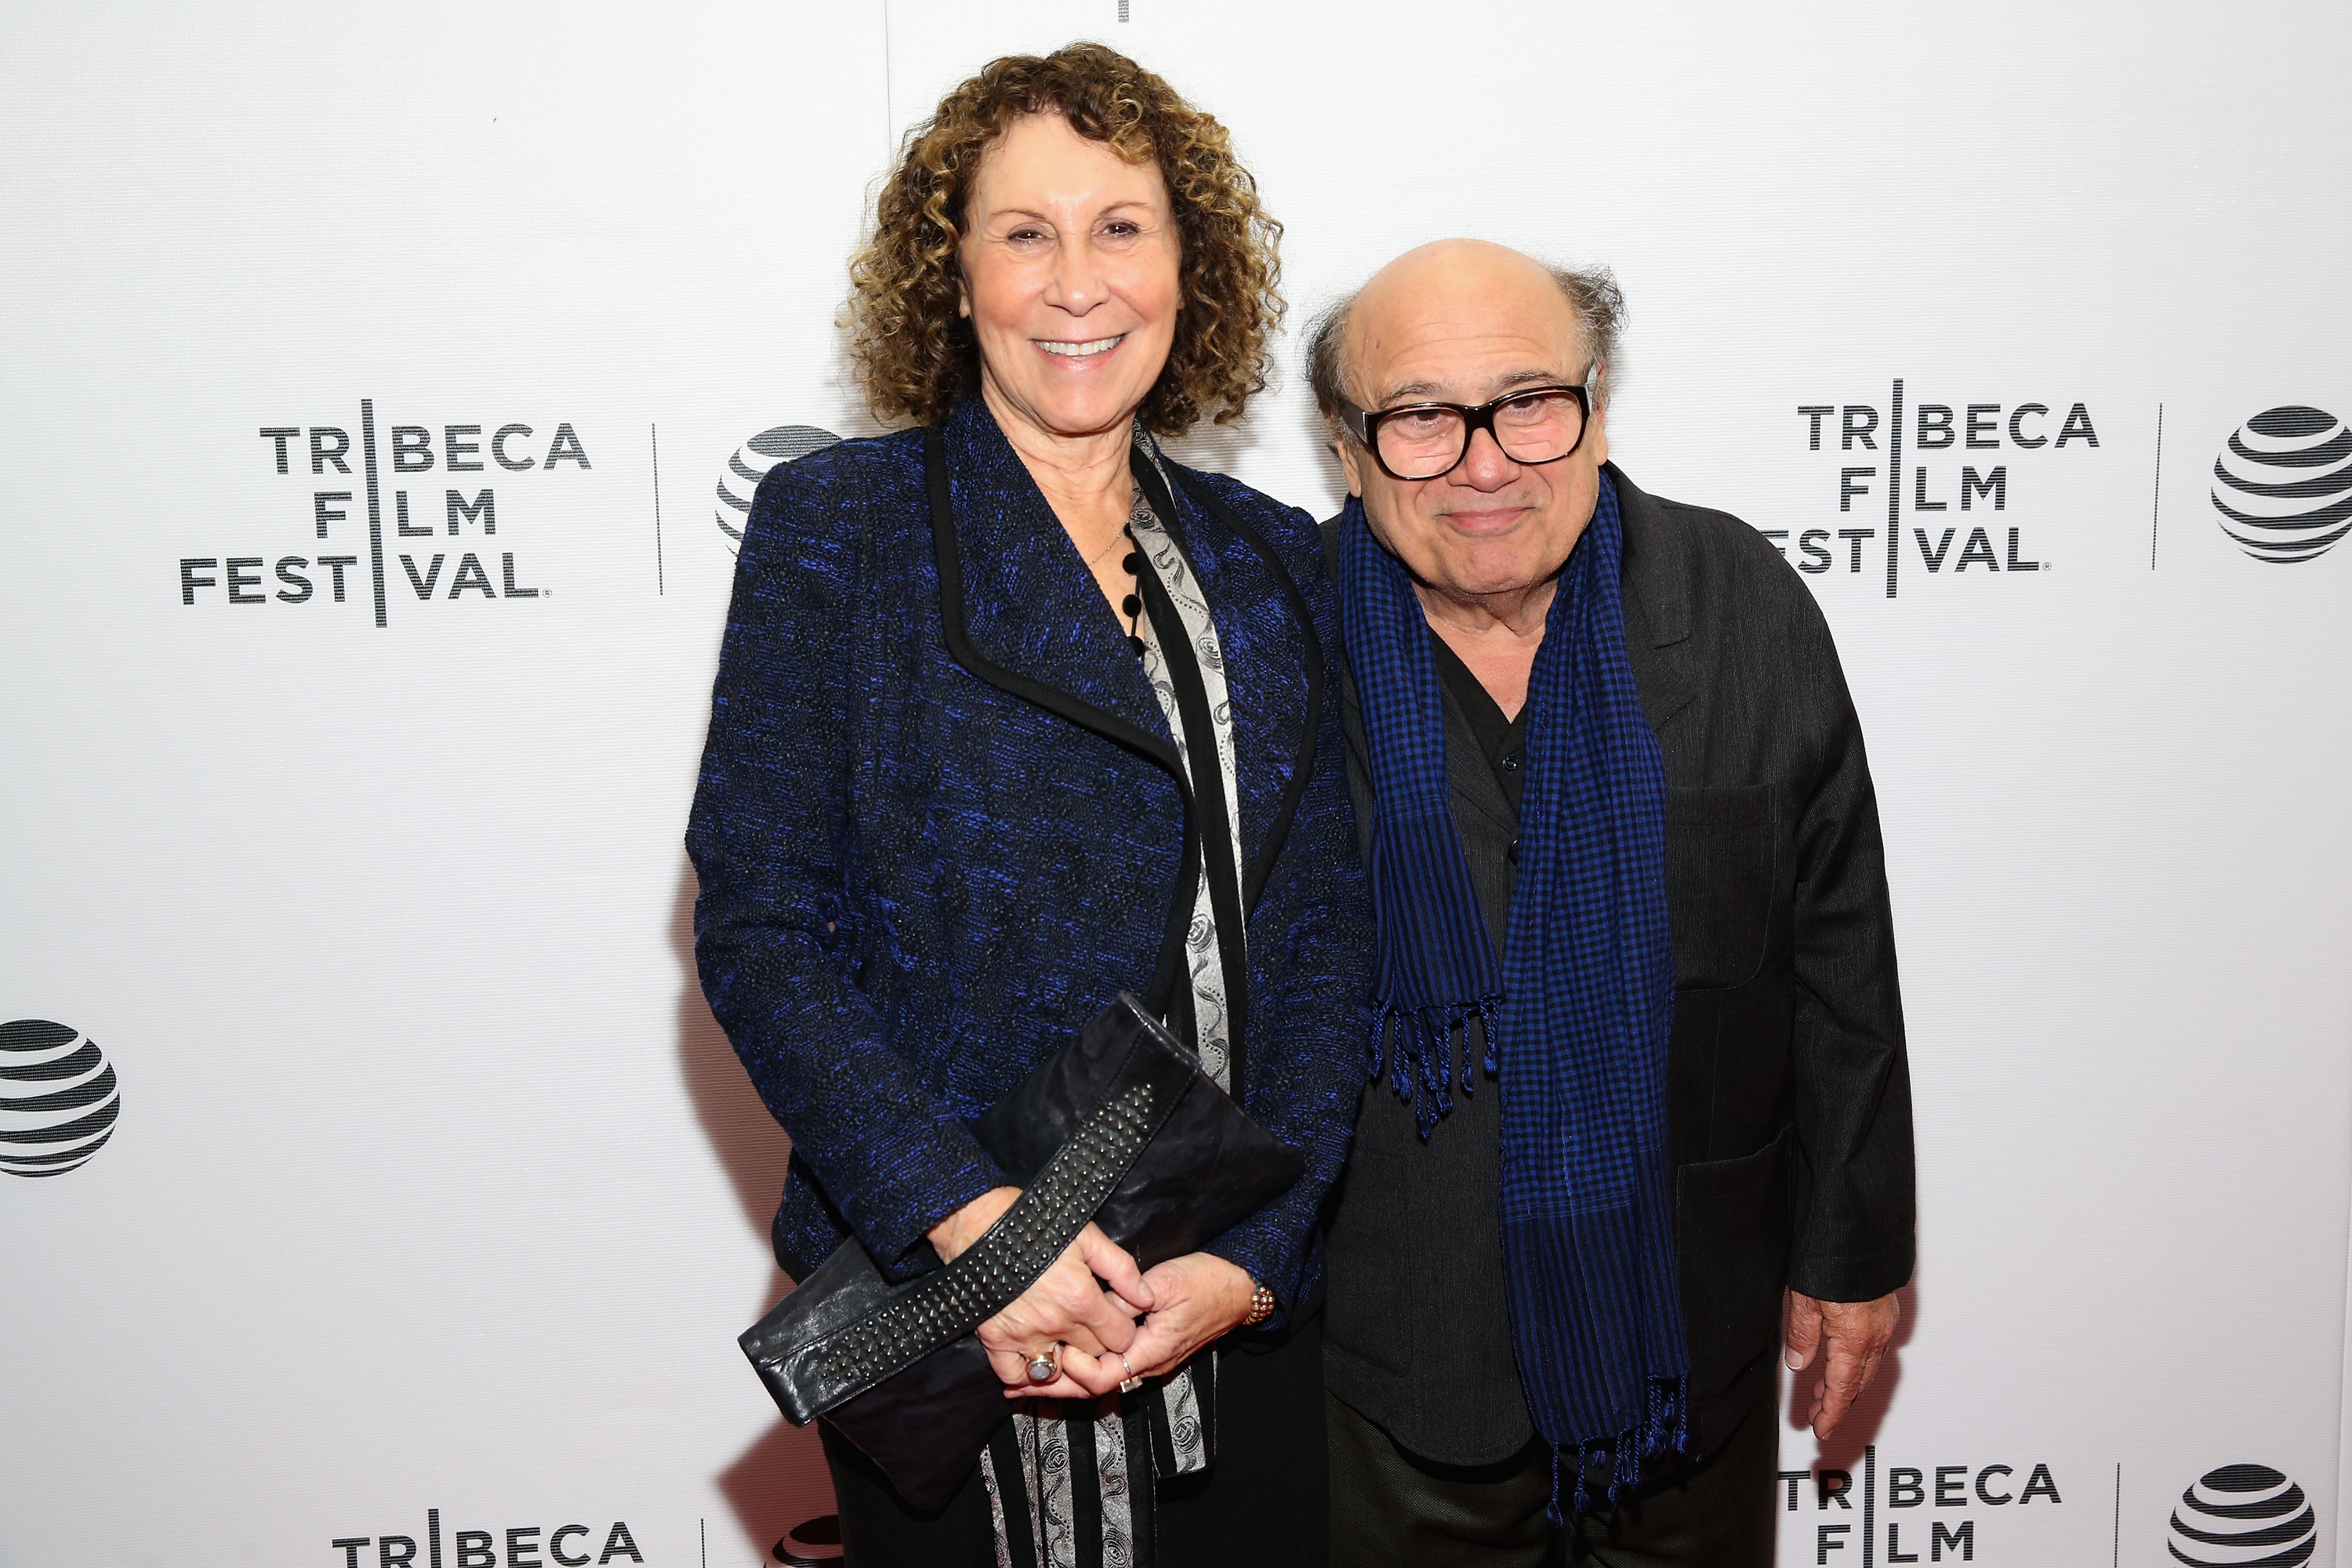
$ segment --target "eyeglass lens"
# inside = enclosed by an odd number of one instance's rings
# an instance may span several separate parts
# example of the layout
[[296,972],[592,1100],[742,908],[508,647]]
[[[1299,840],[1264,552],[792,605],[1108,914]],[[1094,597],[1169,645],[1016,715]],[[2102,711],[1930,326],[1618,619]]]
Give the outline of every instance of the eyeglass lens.
[[[1409,479],[1433,478],[1451,470],[1467,449],[1467,422],[1462,413],[1444,406],[1404,410],[1382,419],[1376,428],[1380,457],[1393,472]],[[1540,392],[1496,405],[1492,431],[1506,455],[1519,462],[1538,463],[1555,460],[1574,448],[1584,421],[1580,405],[1570,392]]]

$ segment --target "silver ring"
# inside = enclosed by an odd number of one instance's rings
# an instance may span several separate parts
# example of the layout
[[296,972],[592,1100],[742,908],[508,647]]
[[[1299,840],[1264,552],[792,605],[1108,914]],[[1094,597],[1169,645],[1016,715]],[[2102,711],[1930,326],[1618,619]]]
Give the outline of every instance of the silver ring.
[[1131,1394],[1140,1389],[1144,1384],[1144,1380],[1134,1373],[1131,1364],[1123,1352],[1116,1352],[1128,1375],[1118,1386],[1120,1394]]
[[1027,1375],[1034,1384],[1043,1384],[1054,1382],[1060,1373],[1055,1348],[1050,1347],[1033,1355],[1026,1363]]

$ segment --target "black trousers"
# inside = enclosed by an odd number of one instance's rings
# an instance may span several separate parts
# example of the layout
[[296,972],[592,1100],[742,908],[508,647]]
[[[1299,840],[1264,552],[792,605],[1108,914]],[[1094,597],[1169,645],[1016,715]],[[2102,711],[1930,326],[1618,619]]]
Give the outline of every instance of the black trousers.
[[1562,1531],[1549,1524],[1550,1463],[1539,1442],[1510,1459],[1478,1468],[1442,1465],[1413,1456],[1336,1397],[1327,1395],[1332,1506],[1331,1562],[1351,1568],[1559,1568],[1567,1564],[1610,1568],[1769,1568],[1774,1553],[1773,1488],[1778,1440],[1778,1356],[1767,1352],[1724,1397],[1738,1408],[1735,1425],[1712,1451],[1691,1462],[1672,1462],[1613,1508],[1602,1499]]
[[[1215,1461],[1206,1473],[1160,1482],[1156,1501],[1155,1568],[1312,1568],[1324,1563],[1328,1516],[1320,1314],[1280,1334],[1234,1336],[1219,1353]],[[847,1568],[993,1568],[995,1558],[989,1500],[977,1465],[955,1497],[938,1513],[919,1513],[902,1501],[877,1468],[826,1423],[821,1431],[835,1489]]]

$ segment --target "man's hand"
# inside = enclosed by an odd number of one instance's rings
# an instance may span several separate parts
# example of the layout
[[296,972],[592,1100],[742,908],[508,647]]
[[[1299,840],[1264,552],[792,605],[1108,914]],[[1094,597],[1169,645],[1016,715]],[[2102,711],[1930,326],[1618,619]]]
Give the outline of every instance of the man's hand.
[[1784,1342],[1787,1366],[1797,1371],[1808,1366],[1825,1340],[1828,1360],[1808,1418],[1817,1437],[1829,1436],[1874,1377],[1901,1314],[1898,1298],[1893,1294],[1864,1302],[1822,1301],[1790,1289],[1788,1293]]

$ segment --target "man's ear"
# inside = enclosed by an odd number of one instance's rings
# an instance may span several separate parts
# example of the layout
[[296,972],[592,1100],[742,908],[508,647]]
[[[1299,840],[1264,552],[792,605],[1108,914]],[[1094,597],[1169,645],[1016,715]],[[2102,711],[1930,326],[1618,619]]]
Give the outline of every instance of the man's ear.
[[1356,445],[1333,423],[1327,420],[1327,430],[1347,478],[1349,493],[1360,499],[1363,494],[1362,476],[1360,466],[1361,455]]
[[1609,456],[1606,425],[1607,404],[1603,401],[1594,411],[1588,440],[1594,444],[1594,463],[1596,468],[1607,462]]

